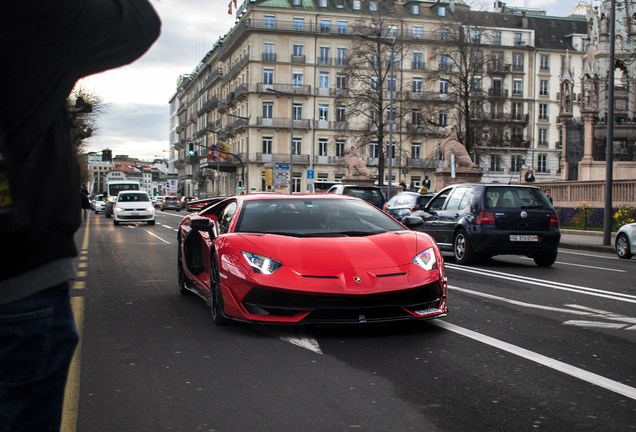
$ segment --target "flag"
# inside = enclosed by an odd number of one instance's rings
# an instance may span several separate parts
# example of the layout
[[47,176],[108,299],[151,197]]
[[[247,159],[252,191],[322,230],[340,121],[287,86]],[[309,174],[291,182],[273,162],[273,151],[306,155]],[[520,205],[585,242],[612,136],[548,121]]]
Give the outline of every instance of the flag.
[[234,8],[237,9],[237,0],[233,0]]
[[230,2],[228,6],[229,7],[228,12],[229,15],[232,15],[232,4],[233,0],[230,0]]

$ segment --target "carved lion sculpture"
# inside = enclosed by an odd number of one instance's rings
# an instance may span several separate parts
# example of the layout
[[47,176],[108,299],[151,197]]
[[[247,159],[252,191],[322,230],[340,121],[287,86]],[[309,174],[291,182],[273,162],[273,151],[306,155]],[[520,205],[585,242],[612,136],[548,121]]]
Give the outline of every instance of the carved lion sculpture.
[[347,170],[347,176],[352,176],[354,168],[360,176],[364,176],[371,177],[369,178],[375,177],[369,170],[366,165],[359,156],[357,148],[355,145],[351,145],[345,152],[345,163]]
[[455,154],[455,162],[457,167],[461,167],[478,168],[478,166],[473,163],[466,149],[458,140],[455,126],[447,126],[441,129],[442,140],[441,144],[441,148],[445,161],[445,166],[450,167],[451,159],[451,154]]

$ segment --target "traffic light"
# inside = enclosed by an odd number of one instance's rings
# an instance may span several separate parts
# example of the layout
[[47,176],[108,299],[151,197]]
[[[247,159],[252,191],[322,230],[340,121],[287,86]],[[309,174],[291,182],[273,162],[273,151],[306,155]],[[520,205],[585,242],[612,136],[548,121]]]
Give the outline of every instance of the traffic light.
[[189,142],[188,145],[188,153],[190,156],[194,156],[195,152],[194,147],[195,143],[193,142]]
[[106,150],[102,150],[102,161],[105,162],[111,162],[112,160],[112,151],[108,149],[104,149]]
[[238,189],[239,191],[243,191],[244,189],[243,180],[238,180]]

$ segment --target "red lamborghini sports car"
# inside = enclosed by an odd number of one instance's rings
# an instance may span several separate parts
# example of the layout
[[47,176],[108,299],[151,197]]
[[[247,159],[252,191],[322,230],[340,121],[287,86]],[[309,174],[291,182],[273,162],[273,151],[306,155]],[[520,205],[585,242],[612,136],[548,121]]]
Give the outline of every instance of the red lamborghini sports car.
[[251,194],[232,197],[184,218],[178,230],[178,277],[180,292],[185,295],[193,293],[204,299],[211,309],[212,318],[219,325],[232,320],[263,323],[292,324],[341,324],[430,319],[447,316],[447,283],[443,259],[435,241],[425,233],[411,231],[380,210],[362,200],[342,195],[305,195]]

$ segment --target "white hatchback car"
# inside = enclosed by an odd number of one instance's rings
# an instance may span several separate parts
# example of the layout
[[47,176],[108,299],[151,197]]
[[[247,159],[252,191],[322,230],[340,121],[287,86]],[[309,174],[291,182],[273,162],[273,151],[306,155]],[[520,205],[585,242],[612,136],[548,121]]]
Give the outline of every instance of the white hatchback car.
[[626,259],[630,259],[636,252],[636,223],[631,223],[621,227],[618,231],[615,240],[615,249],[617,254],[619,258]]
[[119,225],[120,222],[146,222],[150,225],[155,225],[155,209],[151,202],[150,198],[146,192],[140,191],[123,191],[118,194],[117,199],[113,207],[114,225]]
[[92,205],[93,209],[96,214],[105,211],[105,201],[103,195],[99,195],[94,198]]

